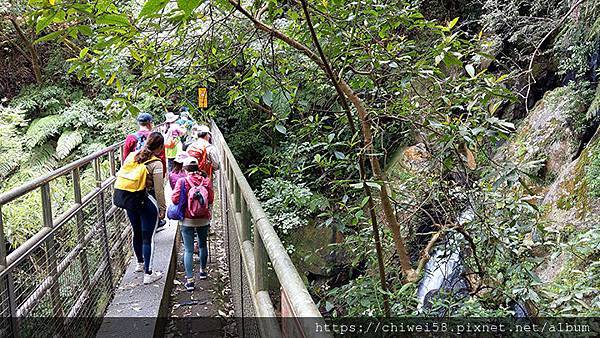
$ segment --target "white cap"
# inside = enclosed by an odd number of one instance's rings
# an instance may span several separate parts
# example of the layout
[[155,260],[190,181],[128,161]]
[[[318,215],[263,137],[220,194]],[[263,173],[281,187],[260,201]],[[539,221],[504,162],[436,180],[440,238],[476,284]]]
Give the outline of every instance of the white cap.
[[198,165],[198,161],[195,157],[191,156],[189,156],[183,160],[183,165],[185,166]]
[[204,125],[200,125],[197,130],[198,130],[198,133],[210,133],[210,128],[208,126]]
[[174,160],[174,162],[183,164],[185,160],[185,159],[189,157],[188,153],[181,151],[182,152],[178,152]]

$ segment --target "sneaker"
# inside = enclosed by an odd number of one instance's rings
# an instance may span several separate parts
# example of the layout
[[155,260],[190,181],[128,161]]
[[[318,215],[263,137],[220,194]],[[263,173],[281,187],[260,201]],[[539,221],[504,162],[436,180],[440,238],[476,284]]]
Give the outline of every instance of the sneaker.
[[208,275],[206,271],[201,271],[199,274],[199,279],[203,280],[206,279],[207,279]]
[[143,284],[149,284],[154,282],[158,280],[163,276],[161,272],[155,271],[151,274],[144,274]]
[[136,263],[136,266],[134,272],[138,273],[139,272],[143,272],[144,270],[144,264],[143,262],[141,263]]
[[193,291],[195,288],[195,284],[193,279],[187,279],[186,283],[184,285],[187,291]]

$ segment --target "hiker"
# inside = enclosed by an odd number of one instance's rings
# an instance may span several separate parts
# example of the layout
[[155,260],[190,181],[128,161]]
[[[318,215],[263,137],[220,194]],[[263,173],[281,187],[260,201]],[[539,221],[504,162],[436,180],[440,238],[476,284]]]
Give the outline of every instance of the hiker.
[[211,214],[210,210],[214,197],[214,193],[211,179],[203,174],[200,170],[197,159],[193,157],[189,157],[184,160],[183,167],[188,176],[178,180],[171,196],[173,204],[177,205],[179,202],[181,189],[185,189],[187,200],[183,219],[181,223],[181,233],[184,244],[184,263],[186,280],[185,287],[188,291],[193,291],[195,287],[194,281],[193,266],[194,240],[197,235],[198,240],[200,265],[199,279],[206,279],[208,275],[206,269],[208,252],[207,245],[207,239],[210,227]]
[[182,139],[183,144],[190,144],[193,138],[192,129],[195,123],[191,117],[188,109],[186,106],[182,106],[179,112],[179,118],[176,123],[187,132]]
[[153,243],[154,235],[160,220],[164,218],[166,206],[164,192],[164,181],[163,166],[158,156],[164,153],[164,138],[160,132],[151,132],[148,137],[143,147],[138,151],[130,153],[125,160],[123,165],[117,174],[117,179],[115,183],[114,204],[125,209],[133,230],[133,247],[137,262],[135,272],[144,272],[143,284],[149,284],[161,278],[163,273],[152,270],[152,264],[154,244]]
[[172,190],[174,189],[177,181],[181,178],[187,176],[186,172],[183,168],[183,163],[185,159],[190,156],[186,152],[180,151],[182,152],[178,153],[173,162],[173,166],[171,171],[169,174],[169,182]]
[[[175,123],[171,123],[170,127],[165,134],[165,155],[167,160],[167,164],[168,172],[171,172],[173,165],[174,160],[178,153],[183,150],[183,145],[182,138],[186,131]],[[177,118],[175,114],[170,113],[166,116],[168,121],[173,121]]]
[[[125,143],[123,147],[123,154],[122,161],[125,161],[129,154],[136,151],[139,151],[144,145],[153,128],[153,119],[151,114],[145,112],[141,112],[137,118],[137,122],[139,126],[139,130],[135,133],[131,134],[126,137]],[[164,150],[158,157],[160,158],[163,165],[163,173],[166,168],[166,160]]]
[[212,174],[220,168],[220,162],[217,148],[211,144],[211,135],[209,127],[205,125],[200,125],[198,128],[198,140],[191,144],[187,149],[188,154],[198,160],[200,170],[205,173],[208,177],[212,179]]

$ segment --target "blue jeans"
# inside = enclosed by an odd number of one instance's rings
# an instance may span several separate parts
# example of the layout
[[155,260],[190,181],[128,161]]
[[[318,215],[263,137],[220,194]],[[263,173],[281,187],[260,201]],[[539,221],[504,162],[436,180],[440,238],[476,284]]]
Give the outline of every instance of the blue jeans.
[[203,271],[206,267],[208,254],[207,251],[207,238],[210,227],[209,225],[201,227],[190,227],[181,225],[181,232],[184,244],[184,263],[186,278],[193,278],[193,263],[194,241],[197,234],[198,238],[200,263]]
[[156,228],[159,220],[158,215],[159,211],[157,201],[150,195],[148,195],[139,209],[126,210],[127,215],[131,223],[133,231],[133,247],[138,263],[144,263],[144,269],[146,273],[151,273],[154,248],[153,241]]

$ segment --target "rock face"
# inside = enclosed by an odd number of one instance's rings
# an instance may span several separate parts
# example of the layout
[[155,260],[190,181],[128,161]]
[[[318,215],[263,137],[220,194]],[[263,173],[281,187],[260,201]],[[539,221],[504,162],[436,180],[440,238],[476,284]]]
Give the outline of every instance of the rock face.
[[585,106],[577,98],[577,94],[569,87],[561,87],[549,92],[536,104],[534,108],[519,126],[515,137],[504,146],[495,158],[498,162],[510,161],[519,164],[523,164],[537,160],[545,161],[540,173],[542,178],[551,180],[558,177],[564,167],[570,163],[577,153],[581,131],[575,130],[575,121],[581,114],[585,114]]
[[[561,232],[573,232],[582,233],[592,228],[600,226],[600,192],[594,180],[598,180],[597,171],[600,167],[600,133],[597,132],[592,141],[577,159],[565,167],[557,179],[549,188],[542,202],[544,213],[542,219],[547,231]],[[551,282],[559,275],[570,259],[563,253],[548,261],[537,269],[537,273],[543,282]]]

